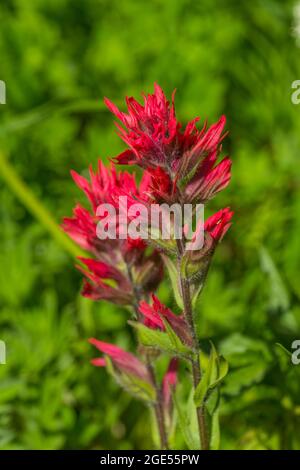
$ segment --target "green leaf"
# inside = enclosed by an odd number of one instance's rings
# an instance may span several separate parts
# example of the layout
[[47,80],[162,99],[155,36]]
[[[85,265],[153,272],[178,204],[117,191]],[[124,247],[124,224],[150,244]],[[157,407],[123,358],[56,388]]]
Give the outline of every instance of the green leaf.
[[175,300],[179,308],[183,309],[184,308],[182,298],[180,291],[178,278],[178,274],[176,266],[172,260],[167,256],[163,254],[162,253],[162,258],[164,262],[168,272],[171,282]]
[[197,407],[201,406],[210,393],[223,381],[228,372],[228,362],[221,356],[219,357],[215,348],[211,342],[211,351],[208,364],[206,369],[195,391],[194,402]]
[[182,410],[181,406],[179,403],[176,393],[172,391],[173,402],[177,413],[179,425],[184,439],[187,445],[189,450],[196,450],[200,449],[200,443],[197,438],[195,440],[195,435],[191,432],[191,428],[189,420],[186,413]]
[[238,395],[242,388],[251,386],[255,383],[259,383],[265,375],[268,365],[263,362],[258,360],[256,363],[245,365],[237,369],[231,369],[231,371],[224,387],[224,391],[228,394],[233,395]]
[[200,407],[203,403],[205,399],[208,390],[211,371],[209,369],[211,369],[211,360],[209,363],[209,368],[202,376],[200,381],[196,388],[194,396],[194,402],[196,406],[196,407]]
[[205,405],[206,409],[211,417],[213,416],[219,406],[220,400],[220,392],[219,388],[214,388],[209,394],[206,400]]
[[125,374],[124,372],[120,373],[119,371],[115,370],[114,366],[111,360],[108,356],[105,356],[106,368],[109,373],[124,390],[134,396],[134,397],[144,401],[150,402],[154,402],[156,399],[156,393],[154,387],[149,383],[132,374]]
[[220,433],[219,414],[219,407],[215,412],[212,417],[211,426],[210,446],[211,451],[212,450],[219,450],[220,446]]
[[185,354],[190,352],[190,349],[186,346],[184,345],[171,326],[166,319],[162,318],[166,331],[171,343],[176,351],[179,353]]
[[271,354],[267,344],[260,340],[245,336],[238,333],[234,333],[221,343],[220,348],[222,352],[229,361],[231,369],[225,384],[224,386],[224,390],[227,394],[236,395],[244,388],[260,382],[273,362],[274,359]]
[[[129,321],[128,323],[135,328],[138,332],[138,336],[141,343],[145,346],[154,348],[168,352],[174,354],[183,354],[189,351],[187,347],[180,342],[180,344],[176,341],[180,339],[176,336],[177,340],[175,340],[173,331],[169,325],[169,333],[158,330],[151,329],[140,323]],[[170,339],[170,335],[172,335],[172,340]],[[176,342],[176,344],[173,343]]]
[[156,448],[160,448],[160,438],[158,426],[156,416],[155,411],[153,406],[150,406],[149,409],[150,416],[151,430],[152,440],[155,447]]
[[260,250],[260,256],[261,266],[262,270],[266,273],[269,279],[270,287],[270,294],[269,301],[270,307],[274,310],[280,309],[285,312],[289,309],[289,305],[290,303],[288,293],[286,287],[280,274],[271,256],[266,248],[262,247]]
[[206,369],[202,376],[200,381],[196,388],[194,398],[194,402],[197,407],[200,407],[203,403],[207,394],[211,382],[215,378],[211,379],[213,374],[216,378],[216,366],[217,354],[215,349],[213,345],[212,346],[208,364]]
[[219,369],[218,374],[218,378],[209,385],[209,390],[213,389],[221,383],[226,376],[228,372],[229,366],[228,362],[226,360],[223,356],[219,356],[219,363],[218,365]]
[[125,390],[130,393],[134,396],[144,401],[151,402],[156,402],[156,393],[154,387],[149,383],[145,381],[134,375],[128,374],[123,374],[119,377],[119,381]]

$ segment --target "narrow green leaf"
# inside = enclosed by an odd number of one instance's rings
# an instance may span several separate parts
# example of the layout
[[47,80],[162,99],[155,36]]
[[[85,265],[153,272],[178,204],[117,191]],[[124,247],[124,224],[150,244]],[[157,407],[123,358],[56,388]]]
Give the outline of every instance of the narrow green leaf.
[[221,356],[219,357],[215,348],[211,342],[211,350],[208,364],[206,369],[195,391],[194,402],[197,407],[201,406],[207,397],[222,381],[228,373],[228,362]]
[[172,391],[173,402],[177,413],[179,425],[184,439],[187,445],[189,450],[196,450],[200,449],[200,445],[199,441],[195,439],[195,436],[191,433],[191,429],[189,421],[186,414],[182,409],[179,403],[176,393]]
[[[170,338],[171,330],[169,326],[169,333],[163,332],[159,330],[155,330],[151,329],[140,323],[129,321],[128,323],[135,328],[138,332],[138,336],[141,343],[145,346],[154,348],[177,355],[183,354],[189,352],[188,348],[182,344],[174,343],[175,340],[172,329],[172,341]],[[180,341],[178,337],[176,338]]]
[[162,318],[166,331],[171,343],[176,351],[183,354],[190,352],[189,348],[188,347],[184,345],[171,326],[168,322],[168,321],[163,318]]
[[219,370],[218,371],[218,375],[217,379],[210,383],[209,387],[209,391],[213,389],[221,383],[226,376],[228,372],[229,366],[228,362],[227,362],[223,356],[220,356],[219,358],[219,362],[218,366]]
[[278,308],[284,312],[289,309],[290,303],[288,292],[282,277],[271,256],[267,249],[265,247],[261,247],[260,252],[260,256],[261,266],[262,270],[266,273],[269,279],[270,287],[270,293],[269,302],[271,309],[277,310]]
[[156,399],[156,393],[154,387],[149,383],[132,374],[124,374],[119,376],[119,381],[125,390],[130,393],[135,397],[141,400],[154,403]]
[[220,433],[219,414],[219,407],[215,412],[212,417],[211,426],[210,446],[211,451],[212,450],[219,450],[220,446]]
[[220,400],[220,392],[218,388],[214,388],[216,389],[211,390],[209,394],[206,399],[205,404],[206,409],[210,416],[212,417],[219,406]]
[[134,397],[144,401],[150,402],[154,402],[156,398],[156,393],[154,387],[149,383],[142,380],[138,377],[134,375],[130,374],[121,373],[120,371],[116,370],[111,360],[108,356],[105,356],[106,365],[106,369],[108,372],[121,387],[127,392],[134,396]]
[[178,279],[178,274],[176,266],[172,260],[167,256],[163,254],[162,253],[162,257],[168,272],[171,282],[175,299],[176,302],[179,308],[184,309],[183,304],[182,297],[180,291]]
[[155,411],[153,406],[150,406],[149,408],[150,416],[151,430],[153,445],[154,443],[155,448],[160,448],[160,438],[158,426],[156,416]]
[[196,407],[200,407],[202,404],[204,400],[208,389],[207,376],[208,375],[204,374],[201,379],[195,391],[194,398],[194,402],[196,406]]
[[213,349],[211,349],[210,357],[206,371],[203,374],[199,383],[196,388],[194,398],[194,402],[196,406],[196,407],[200,407],[203,403],[204,401],[210,384],[211,376],[213,369],[213,364],[215,360],[215,354]]

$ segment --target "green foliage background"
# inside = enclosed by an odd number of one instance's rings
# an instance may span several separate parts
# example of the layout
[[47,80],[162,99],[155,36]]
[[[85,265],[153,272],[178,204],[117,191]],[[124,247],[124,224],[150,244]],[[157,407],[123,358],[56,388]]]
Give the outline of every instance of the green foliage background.
[[[84,174],[89,164],[116,154],[124,147],[116,136],[112,117],[101,104],[104,95],[121,104],[125,94],[139,96],[141,91],[152,91],[155,80],[169,93],[177,87],[177,113],[183,123],[197,115],[212,122],[223,112],[227,115],[230,134],[223,147],[233,160],[233,176],[231,186],[212,202],[210,210],[231,205],[235,212],[234,224],[216,254],[204,293],[199,304],[199,333],[205,339],[210,337],[230,362],[230,373],[224,384],[221,414],[222,448],[247,449],[300,449],[300,366],[292,366],[275,343],[280,342],[289,349],[293,340],[299,338],[300,300],[300,107],[291,103],[291,83],[300,78],[299,41],[296,36],[297,13],[291,0],[256,0],[244,2],[236,0],[154,0],[147,2],[134,0],[2,0],[0,7],[0,77],[7,85],[7,104],[0,106],[0,146],[14,170],[58,222],[71,212],[74,202],[82,197],[68,174],[71,167]],[[0,448],[5,449],[58,449],[73,448],[135,449],[152,447],[152,442],[147,423],[148,411],[121,391],[104,372],[89,365],[93,352],[86,340],[91,335],[131,348],[133,343],[125,312],[106,303],[94,304],[80,297],[81,275],[73,268],[74,260],[64,239],[54,238],[45,225],[28,211],[23,197],[18,197],[0,158],[0,337],[7,345],[7,365],[0,365]],[[174,303],[167,283],[161,290],[161,299]]]

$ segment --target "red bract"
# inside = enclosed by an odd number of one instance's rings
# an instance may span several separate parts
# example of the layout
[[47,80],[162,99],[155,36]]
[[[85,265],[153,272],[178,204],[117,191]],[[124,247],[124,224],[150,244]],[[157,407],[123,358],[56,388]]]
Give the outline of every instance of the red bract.
[[[152,383],[147,369],[145,365],[138,359],[132,354],[127,352],[120,348],[112,344],[101,341],[94,338],[90,338],[89,342],[97,348],[97,349],[110,358],[114,366],[121,372],[135,376],[142,380],[146,382]],[[96,358],[91,361],[93,365],[102,367],[106,365],[105,358]]]
[[[128,114],[122,112],[109,100],[105,97],[105,102],[111,112],[115,114],[123,126],[117,124],[120,136],[130,148],[116,157],[117,163],[128,164],[135,163],[148,170],[155,171],[159,167],[159,174],[152,174],[152,187],[154,194],[168,201],[180,195],[182,202],[204,201],[210,199],[219,191],[227,186],[230,178],[230,161],[227,157],[220,165],[215,166],[218,155],[221,149],[221,143],[225,135],[223,131],[226,120],[222,115],[218,122],[206,130],[206,123],[201,130],[197,129],[196,124],[200,118],[196,118],[189,122],[183,131],[181,123],[176,120],[174,102],[174,92],[172,98],[172,105],[168,102],[161,88],[155,84],[154,95],[144,95],[144,105],[139,104],[133,97],[126,98]],[[157,175],[163,186],[157,191]]]
[[151,305],[144,301],[140,301],[139,309],[140,313],[144,316],[144,324],[150,328],[155,329],[159,329],[165,331],[164,321],[167,321],[177,335],[186,345],[191,346],[192,340],[189,333],[189,329],[185,319],[183,315],[175,315],[172,311],[159,301],[159,299],[152,293],[152,305]]
[[[91,205],[92,213],[82,207],[78,204],[74,209],[72,218],[65,217],[63,220],[63,228],[75,242],[79,244],[82,248],[92,252],[97,256],[102,251],[107,252],[107,245],[110,241],[98,239],[96,231],[97,225],[101,218],[96,215],[98,205],[107,203],[115,205],[115,196],[120,193],[130,194],[139,197],[140,193],[135,181],[135,177],[127,172],[117,172],[114,165],[111,165],[110,169],[106,168],[100,160],[98,163],[98,170],[95,174],[92,168],[89,169],[90,181],[85,178],[74,171],[70,172],[76,184],[86,195]],[[141,189],[143,195],[145,192],[145,186],[147,178],[144,178],[141,183]]]
[[179,363],[178,358],[172,358],[169,364],[167,371],[164,376],[163,378],[162,387],[163,403],[166,410],[170,411],[172,394],[172,391],[174,391],[177,384],[178,376],[177,378],[178,366]]
[[194,176],[187,185],[185,191],[189,202],[199,202],[203,203],[211,199],[216,194],[227,186],[230,180],[231,174],[231,160],[227,157],[222,160],[218,165],[214,166],[216,159],[216,152],[213,152],[213,154],[206,158],[200,166]]
[[72,176],[77,185],[84,191],[91,205],[91,212],[77,204],[74,210],[72,218],[63,218],[63,229],[68,233],[70,237],[84,249],[90,252],[97,259],[79,258],[86,267],[78,266],[88,279],[84,281],[83,295],[94,300],[109,300],[114,303],[124,305],[130,305],[133,300],[133,284],[141,293],[151,291],[156,288],[162,277],[162,264],[159,254],[154,251],[146,253],[146,243],[140,239],[133,240],[129,238],[121,240],[118,236],[114,239],[99,239],[97,235],[97,224],[104,222],[104,218],[97,215],[97,209],[100,204],[110,204],[117,209],[118,197],[122,195],[128,195],[129,201],[146,200],[149,181],[149,175],[145,174],[138,188],[135,177],[127,172],[117,172],[113,164],[109,170],[99,161],[98,170],[95,174],[90,167],[90,181],[73,171]]
[[77,244],[85,250],[89,251],[95,254],[97,253],[99,243],[96,234],[96,222],[94,217],[90,213],[90,212],[78,204],[77,204],[73,211],[73,218],[65,217],[63,220],[62,228]]
[[77,267],[91,282],[85,280],[82,295],[93,300],[109,300],[120,305],[130,305],[132,298],[132,286],[126,275],[125,275],[119,270],[101,261],[79,257],[79,260],[89,269],[85,269],[79,265]]
[[231,225],[231,219],[233,215],[233,211],[230,210],[230,208],[226,208],[220,210],[205,221],[204,228],[206,232],[210,234],[214,241],[217,242],[221,241],[224,236]]
[[155,93],[152,95],[144,96],[144,107],[140,104],[132,97],[127,97],[126,100],[128,110],[128,114],[121,112],[109,99],[105,98],[105,103],[110,110],[121,122],[125,128],[117,124],[120,136],[132,151],[125,151],[117,157],[118,162],[124,164],[136,162],[147,168],[151,167],[154,168],[157,164],[166,165],[166,149],[170,147],[177,135],[180,125],[176,120],[175,114],[174,103],[170,106],[161,88],[155,84]]
[[129,193],[138,194],[139,192],[136,184],[134,175],[127,172],[117,172],[114,165],[111,165],[110,168],[105,167],[103,163],[99,160],[98,165],[98,170],[95,174],[91,166],[89,170],[90,182],[85,178],[74,171],[71,172],[73,178],[78,187],[84,191],[90,202],[95,213],[99,204],[112,202],[112,198],[117,190],[122,190]]

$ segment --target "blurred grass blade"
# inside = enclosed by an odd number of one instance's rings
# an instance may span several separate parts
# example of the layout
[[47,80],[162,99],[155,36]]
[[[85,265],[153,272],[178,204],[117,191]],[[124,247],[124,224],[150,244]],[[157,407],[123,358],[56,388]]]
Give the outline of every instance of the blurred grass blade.
[[0,136],[4,136],[9,133],[22,130],[39,123],[44,120],[52,117],[55,115],[59,115],[75,113],[90,113],[107,111],[107,107],[100,100],[84,99],[67,102],[47,102],[40,106],[34,108],[27,112],[9,119],[8,121],[1,124],[0,132]]
[[61,229],[45,206],[39,201],[31,190],[21,179],[7,160],[2,152],[0,152],[0,172],[4,180],[18,199],[26,208],[48,231],[57,242],[70,254],[74,257],[80,256],[84,256],[85,254]]
[[260,255],[261,268],[267,275],[269,279],[270,287],[270,294],[269,303],[272,310],[279,310],[284,312],[288,310],[290,302],[288,292],[285,285],[283,280],[270,254],[266,248],[262,246],[259,253]]
[[291,357],[292,355],[292,353],[280,343],[276,342],[275,345],[283,351],[288,357]]

